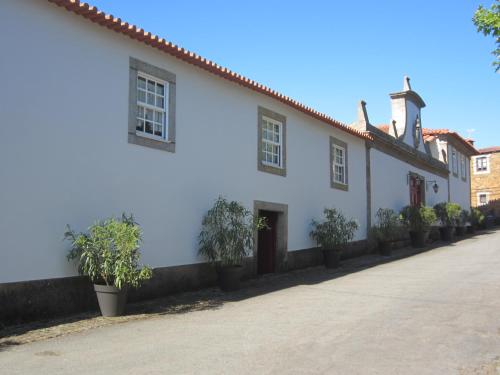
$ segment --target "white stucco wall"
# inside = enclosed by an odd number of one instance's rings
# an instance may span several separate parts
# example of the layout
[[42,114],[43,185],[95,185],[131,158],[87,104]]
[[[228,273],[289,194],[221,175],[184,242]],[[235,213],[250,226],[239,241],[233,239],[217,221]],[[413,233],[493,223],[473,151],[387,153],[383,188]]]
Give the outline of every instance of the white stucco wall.
[[461,155],[462,155],[459,150],[457,150],[458,166],[458,176],[454,176],[452,168],[452,144],[447,144],[448,155],[450,175],[449,174],[450,184],[450,201],[459,204],[463,209],[470,210],[471,205],[470,196],[470,188],[471,190],[470,181],[470,159],[467,157],[465,157],[465,164],[466,162],[465,170],[466,180],[462,179],[460,159]]
[[410,195],[408,179],[408,173],[411,172],[417,173],[425,178],[426,181],[436,181],[439,187],[438,193],[433,193],[432,184],[426,184],[425,201],[426,206],[433,206],[437,203],[447,201],[448,192],[446,179],[415,167],[380,151],[375,149],[370,149],[371,161],[371,179],[372,199],[371,203],[372,209],[372,223],[376,223],[375,217],[376,213],[379,208],[390,208],[398,212],[403,207],[410,204]]
[[[194,263],[202,260],[197,257],[197,240],[202,216],[220,193],[252,209],[254,200],[289,204],[288,250],[296,250],[315,246],[308,236],[310,219],[321,217],[324,206],[337,207],[361,223],[356,239],[364,239],[366,231],[366,186],[364,141],[304,115],[276,101],[209,74],[135,41],[101,27],[46,2],[9,0],[2,3],[0,15],[0,44],[4,53],[0,63],[4,90],[0,91],[1,114],[0,137],[0,205],[2,214],[0,218],[0,283],[74,275],[76,270],[64,259],[68,246],[62,239],[66,223],[78,230],[83,230],[96,219],[132,211],[144,230],[143,261],[155,267]],[[177,77],[177,98],[176,153],[171,153],[130,144],[127,140],[129,55],[175,73]],[[257,108],[260,104],[287,117],[287,178],[257,171]],[[330,188],[329,155],[329,135],[347,142],[349,149],[349,192]],[[383,177],[387,175],[387,168],[381,165]]]

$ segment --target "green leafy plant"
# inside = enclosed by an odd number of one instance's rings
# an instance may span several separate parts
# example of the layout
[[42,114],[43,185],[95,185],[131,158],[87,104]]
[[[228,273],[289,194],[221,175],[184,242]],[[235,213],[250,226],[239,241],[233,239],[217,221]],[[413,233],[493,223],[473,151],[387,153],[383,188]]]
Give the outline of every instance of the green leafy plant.
[[466,226],[467,223],[471,221],[471,215],[469,211],[464,209],[462,209],[459,216],[458,221],[458,226]]
[[486,36],[491,35],[495,40],[496,45],[496,49],[491,53],[495,56],[495,60],[493,63],[496,72],[500,69],[500,1],[496,0],[489,10],[480,5],[473,17],[473,21],[477,29],[477,31],[482,33]]
[[80,274],[88,276],[93,283],[114,286],[120,289],[126,286],[138,287],[144,281],[152,277],[152,270],[146,266],[139,266],[140,253],[139,246],[142,240],[142,232],[140,227],[134,220],[132,215],[128,216],[123,214],[121,219],[110,218],[103,221],[98,221],[88,228],[88,233],[75,233],[68,224],[65,238],[71,242],[72,247],[67,256],[68,261],[76,260]]
[[340,252],[342,246],[344,246],[353,239],[355,231],[359,228],[358,224],[355,220],[349,219],[351,220],[346,219],[342,212],[334,208],[325,208],[324,211],[325,221],[319,222],[313,219],[311,224],[313,229],[311,230],[310,235],[317,242],[319,246],[325,250],[334,250]]
[[470,218],[471,224],[475,226],[482,225],[485,219],[485,216],[481,210],[477,208],[472,208],[471,211]]
[[227,201],[224,197],[219,197],[215,202],[213,206],[202,219],[202,229],[198,237],[199,245],[199,254],[205,257],[210,262],[222,266],[235,266],[242,265],[244,257],[248,255],[253,246],[255,231],[266,227],[265,218],[255,216],[237,201]]
[[436,214],[433,208],[425,206],[417,207],[411,206],[407,206],[402,209],[400,213],[402,222],[412,231],[417,232],[424,231],[428,231],[433,223],[437,220]]
[[391,209],[379,208],[376,214],[377,223],[374,227],[375,235],[379,241],[394,241],[402,237],[402,231],[403,225],[400,217],[395,211]]
[[454,226],[458,225],[460,219],[461,211],[461,206],[455,203],[446,202],[442,202],[435,205],[434,208],[437,216],[443,226]]

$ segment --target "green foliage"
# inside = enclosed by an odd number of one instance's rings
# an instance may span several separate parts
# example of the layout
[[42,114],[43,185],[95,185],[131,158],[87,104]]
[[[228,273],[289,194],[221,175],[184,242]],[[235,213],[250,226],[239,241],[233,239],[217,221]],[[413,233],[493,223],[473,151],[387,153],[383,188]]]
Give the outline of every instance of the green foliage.
[[347,220],[345,216],[339,211],[334,208],[330,209],[326,208],[324,209],[325,221],[319,222],[313,219],[311,224],[313,229],[311,230],[310,235],[323,249],[341,251],[341,247],[345,245],[353,239],[355,231],[358,229],[358,223],[354,220]]
[[401,219],[406,226],[412,231],[418,232],[421,231],[428,231],[433,223],[437,220],[436,214],[433,208],[425,206],[417,207],[411,206],[407,206],[402,209],[400,213]]
[[224,197],[219,197],[212,208],[207,213],[203,218],[202,223],[202,230],[198,237],[199,245],[199,254],[207,258],[209,262],[223,266],[228,266],[241,265],[245,256],[247,256],[253,246],[254,236],[255,231],[266,227],[265,218],[255,216],[248,210],[239,203],[234,201],[229,202]]
[[490,9],[486,9],[480,5],[473,17],[473,21],[477,29],[477,31],[482,33],[486,36],[490,35],[494,37],[496,45],[496,49],[492,53],[495,57],[496,60],[493,63],[496,72],[500,69],[500,0],[496,0],[496,2],[492,5]]
[[469,211],[464,209],[462,209],[459,216],[458,221],[458,226],[466,226],[467,223],[471,221],[471,215]]
[[454,226],[459,224],[461,212],[461,206],[455,203],[446,202],[442,202],[435,205],[434,208],[437,216],[443,226]]
[[390,209],[379,208],[376,214],[377,223],[374,227],[375,234],[376,238],[380,241],[393,241],[402,238],[403,226],[400,217],[394,210]]
[[476,208],[472,208],[471,210],[470,219],[472,224],[477,226],[478,225],[482,225],[485,219],[485,217],[483,213],[480,209]]
[[142,240],[142,230],[134,220],[132,215],[128,216],[123,214],[121,220],[110,218],[103,221],[98,221],[88,228],[88,233],[76,233],[68,225],[64,237],[71,242],[72,248],[67,256],[68,260],[76,260],[80,274],[88,276],[96,284],[103,283],[114,286],[120,289],[126,286],[138,287],[141,282],[152,277],[152,271],[148,266],[139,267],[139,261],[140,257],[139,246]]

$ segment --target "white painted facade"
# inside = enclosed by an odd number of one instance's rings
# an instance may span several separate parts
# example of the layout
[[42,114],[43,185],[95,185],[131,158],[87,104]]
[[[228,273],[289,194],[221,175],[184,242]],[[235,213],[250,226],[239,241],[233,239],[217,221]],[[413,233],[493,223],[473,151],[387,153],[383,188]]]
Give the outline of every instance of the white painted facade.
[[[288,252],[317,246],[309,237],[311,218],[320,219],[324,207],[336,207],[360,223],[355,240],[365,239],[369,223],[367,217],[366,140],[321,122],[276,100],[215,76],[137,41],[94,24],[61,8],[36,0],[2,2],[0,16],[0,44],[3,51],[9,51],[0,61],[4,89],[0,93],[2,123],[0,127],[0,205],[2,214],[0,218],[0,283],[61,277],[75,275],[74,266],[66,261],[68,246],[62,239],[66,224],[82,231],[95,220],[131,211],[144,230],[143,261],[155,268],[203,262],[197,255],[197,239],[203,216],[219,195],[241,202],[251,210],[255,200],[288,205]],[[128,124],[130,56],[176,75],[176,141],[174,153],[128,143]],[[426,193],[427,205],[447,199],[447,180],[371,148],[371,208],[373,217],[379,207],[398,209],[410,203],[407,176],[410,171],[421,174],[428,181],[436,180],[441,189],[436,195],[430,187]],[[259,105],[286,117],[286,177],[259,171],[257,167],[258,134],[257,127]],[[348,191],[332,188],[330,178],[330,136],[348,144]],[[413,124],[421,107],[406,103],[403,121]],[[458,195],[470,196],[464,190],[451,184]],[[421,151],[425,149],[422,141],[418,146]],[[413,145],[406,137],[403,142]]]

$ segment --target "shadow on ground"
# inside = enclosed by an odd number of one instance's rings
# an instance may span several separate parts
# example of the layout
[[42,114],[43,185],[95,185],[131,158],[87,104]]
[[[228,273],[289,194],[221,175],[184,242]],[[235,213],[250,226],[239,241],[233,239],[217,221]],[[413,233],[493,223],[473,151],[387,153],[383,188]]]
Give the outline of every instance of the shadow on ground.
[[[104,318],[96,311],[83,313],[62,318],[4,327],[0,327],[0,352],[14,346],[73,333],[85,331],[89,329],[159,316],[174,314],[182,314],[197,311],[220,309],[226,302],[235,302],[284,289],[302,285],[314,285],[383,264],[406,258],[444,246],[454,246],[455,242],[447,243],[437,241],[421,249],[406,248],[394,250],[391,256],[385,257],[378,254],[370,254],[343,261],[341,267],[337,269],[326,269],[321,266],[277,274],[268,274],[244,281],[242,289],[235,292],[223,292],[216,288],[208,288],[192,292],[181,293],[151,300],[128,304],[125,316],[114,318]],[[494,231],[482,231],[475,234],[458,238],[457,240],[468,239],[485,234],[494,233]]]

